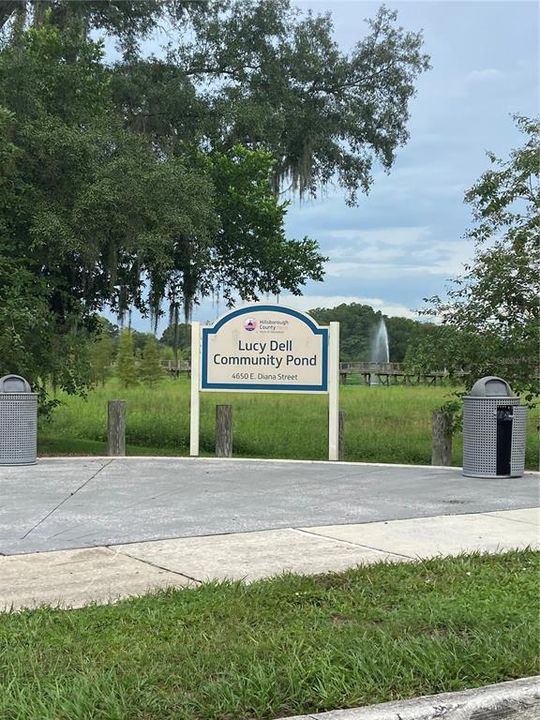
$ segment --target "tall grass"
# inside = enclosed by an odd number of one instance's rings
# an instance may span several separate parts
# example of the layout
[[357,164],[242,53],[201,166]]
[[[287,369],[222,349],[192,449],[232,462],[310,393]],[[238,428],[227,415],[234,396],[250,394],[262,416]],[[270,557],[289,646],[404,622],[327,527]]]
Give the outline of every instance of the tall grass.
[[[183,378],[179,380],[164,379],[155,389],[139,386],[124,390],[115,380],[91,392],[85,400],[60,394],[61,405],[50,420],[40,422],[41,447],[52,452],[103,452],[107,427],[107,400],[124,398],[127,402],[127,435],[128,451],[187,455],[189,447],[189,380]],[[369,387],[357,385],[340,387],[340,404],[345,413],[345,448],[347,461],[364,461],[429,464],[431,456],[431,413],[452,395],[452,388],[424,386]],[[327,396],[311,395],[222,393],[201,393],[201,452],[208,454],[214,453],[215,407],[218,403],[233,405],[234,455],[248,457],[323,459],[327,458]],[[538,443],[534,421],[530,420],[526,466],[537,467]],[[458,433],[454,440],[453,463],[461,464],[461,437]]]

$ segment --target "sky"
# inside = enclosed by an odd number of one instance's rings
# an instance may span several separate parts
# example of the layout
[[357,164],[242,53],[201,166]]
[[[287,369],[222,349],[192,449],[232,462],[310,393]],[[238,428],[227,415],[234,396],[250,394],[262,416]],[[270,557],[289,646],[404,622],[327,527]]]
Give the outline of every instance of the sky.
[[[511,114],[533,116],[539,113],[539,5],[535,2],[502,2],[410,1],[385,3],[398,12],[398,22],[407,30],[424,32],[424,49],[431,57],[432,69],[417,80],[417,94],[410,104],[409,140],[406,146],[398,150],[396,162],[389,175],[377,168],[369,196],[360,195],[357,207],[349,208],[339,187],[330,188],[317,200],[292,201],[286,223],[288,237],[311,237],[319,242],[323,254],[329,257],[324,282],[309,282],[301,299],[282,294],[279,302],[303,310],[354,302],[368,304],[390,316],[416,317],[425,297],[444,293],[450,278],[458,276],[475,249],[463,236],[472,223],[471,208],[463,202],[464,194],[489,166],[486,150],[505,158],[511,149],[520,145],[522,136],[515,127]],[[331,13],[337,42],[343,50],[349,50],[366,34],[365,18],[374,16],[380,3],[351,0],[307,2],[296,0],[300,9]],[[194,312],[194,319],[204,322],[213,321],[227,309],[206,299]],[[150,330],[149,321],[134,316],[132,322],[137,329]]]

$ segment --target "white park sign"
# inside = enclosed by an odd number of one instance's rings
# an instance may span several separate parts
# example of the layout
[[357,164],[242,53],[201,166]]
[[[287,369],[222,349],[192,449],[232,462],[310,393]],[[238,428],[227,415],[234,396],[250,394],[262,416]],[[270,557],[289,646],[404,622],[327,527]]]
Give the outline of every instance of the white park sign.
[[329,393],[329,459],[337,459],[339,397],[339,323],[331,323],[329,328],[321,327],[308,315],[282,305],[256,304],[233,311],[223,316],[211,326],[202,328],[199,323],[192,323],[191,429],[190,438],[190,455],[199,455],[199,391]]
[[230,313],[216,322],[214,326],[202,329],[202,367],[201,390],[327,392],[328,329],[320,327],[308,316],[291,309],[278,306],[261,305],[241,309]]

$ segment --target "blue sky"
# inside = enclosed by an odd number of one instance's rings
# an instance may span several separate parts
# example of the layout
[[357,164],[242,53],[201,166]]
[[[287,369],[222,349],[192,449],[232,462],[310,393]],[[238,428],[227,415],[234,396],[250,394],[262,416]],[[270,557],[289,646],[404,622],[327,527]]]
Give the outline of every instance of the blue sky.
[[[510,115],[516,113],[531,116],[539,112],[539,11],[536,2],[426,2],[387,2],[388,6],[397,10],[399,23],[407,30],[424,30],[425,51],[430,53],[432,68],[419,79],[417,96],[411,101],[410,142],[398,152],[397,160],[389,176],[377,169],[370,196],[360,196],[357,208],[347,208],[340,188],[329,188],[321,199],[300,202],[295,200],[288,212],[287,229],[289,237],[309,236],[319,241],[323,253],[329,256],[324,282],[307,284],[302,299],[281,296],[280,301],[303,310],[318,306],[332,307],[342,302],[364,302],[390,315],[413,316],[426,296],[444,292],[448,279],[459,274],[463,264],[473,256],[473,246],[462,236],[471,223],[471,209],[462,202],[464,193],[488,167],[487,149],[504,158],[521,140]],[[332,13],[336,38],[343,50],[348,50],[367,32],[362,19],[373,16],[381,3],[322,0],[318,2],[296,2],[301,9]],[[195,310],[194,319],[212,321],[226,309],[205,301]],[[133,318],[133,324],[140,329],[149,329],[148,321]]]
[[[424,297],[444,291],[448,278],[459,274],[464,262],[471,258],[474,247],[462,236],[471,223],[471,209],[463,203],[463,194],[488,166],[486,149],[504,157],[521,140],[510,115],[514,113],[533,115],[538,113],[538,4],[530,2],[400,2],[388,4],[397,10],[400,23],[409,30],[423,29],[426,50],[431,56],[432,70],[422,76],[411,107],[410,142],[400,151],[391,175],[379,172],[369,196],[361,198],[358,208],[347,208],[338,189],[330,192],[327,198],[291,207],[287,227],[292,236],[307,234],[318,239],[325,254],[330,257],[324,283],[310,283],[298,307],[330,306],[342,302],[366,302],[390,314],[408,315],[421,306]],[[337,40],[344,49],[351,48],[362,29],[361,18],[372,15],[378,4],[364,2],[298,3],[300,7],[332,10]]]

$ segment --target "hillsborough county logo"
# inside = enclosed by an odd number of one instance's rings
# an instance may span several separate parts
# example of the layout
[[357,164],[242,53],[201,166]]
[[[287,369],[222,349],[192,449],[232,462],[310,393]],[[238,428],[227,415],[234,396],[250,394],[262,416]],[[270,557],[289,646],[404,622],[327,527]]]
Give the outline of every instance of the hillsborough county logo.
[[254,318],[250,318],[245,321],[245,322],[244,326],[246,331],[253,331],[257,328],[257,322]]

